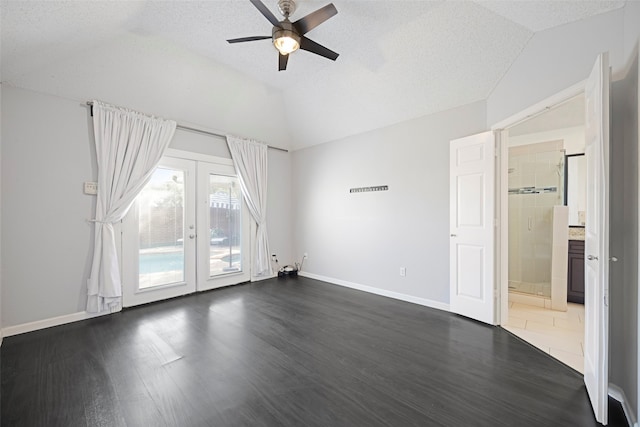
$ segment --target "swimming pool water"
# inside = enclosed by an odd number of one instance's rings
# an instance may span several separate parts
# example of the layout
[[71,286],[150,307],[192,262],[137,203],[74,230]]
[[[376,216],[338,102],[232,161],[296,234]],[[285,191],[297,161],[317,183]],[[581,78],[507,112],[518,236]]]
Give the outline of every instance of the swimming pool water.
[[164,272],[179,270],[183,270],[184,262],[184,254],[181,252],[168,252],[164,253],[156,253],[140,254],[139,263],[139,273],[144,274]]
[[[139,261],[139,274],[145,274],[166,272],[179,270],[178,271],[183,270],[184,264],[184,254],[181,252],[162,252],[160,253],[152,253],[140,254]],[[237,264],[241,262],[241,255],[237,253],[231,254],[231,261],[233,265]],[[230,254],[219,259],[225,263],[229,263]]]

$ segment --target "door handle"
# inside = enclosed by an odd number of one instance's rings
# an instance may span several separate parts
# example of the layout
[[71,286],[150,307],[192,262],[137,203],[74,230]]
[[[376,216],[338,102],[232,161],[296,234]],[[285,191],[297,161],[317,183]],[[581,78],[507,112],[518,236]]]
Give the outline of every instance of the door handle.
[[190,239],[194,239],[195,238],[195,234],[190,234],[189,237]]
[[589,255],[587,257],[588,260],[598,260],[598,257],[597,256]]
[[455,234],[450,234],[450,237],[457,237],[457,235]]

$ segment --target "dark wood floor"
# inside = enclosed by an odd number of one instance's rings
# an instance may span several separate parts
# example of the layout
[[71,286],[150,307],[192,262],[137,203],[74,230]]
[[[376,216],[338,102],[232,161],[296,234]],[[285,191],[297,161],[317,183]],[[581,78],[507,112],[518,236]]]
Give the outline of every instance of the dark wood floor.
[[[290,278],[237,286],[130,309],[113,315],[7,338],[1,348],[1,426],[423,426],[596,426],[581,375],[499,328],[489,327],[452,314],[302,278]],[[625,425],[615,405],[610,425]]]

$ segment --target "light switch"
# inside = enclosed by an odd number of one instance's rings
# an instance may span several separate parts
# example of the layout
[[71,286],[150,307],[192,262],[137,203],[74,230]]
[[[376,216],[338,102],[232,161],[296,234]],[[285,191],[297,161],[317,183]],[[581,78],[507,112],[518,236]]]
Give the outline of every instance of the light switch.
[[97,182],[84,182],[84,194],[91,195],[97,195],[97,193],[98,187]]

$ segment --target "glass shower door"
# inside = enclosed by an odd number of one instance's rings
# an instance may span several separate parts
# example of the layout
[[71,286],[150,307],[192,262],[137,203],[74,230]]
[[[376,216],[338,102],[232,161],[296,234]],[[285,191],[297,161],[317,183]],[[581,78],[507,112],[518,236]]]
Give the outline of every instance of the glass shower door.
[[509,157],[509,289],[515,291],[547,298],[551,297],[551,278],[553,235],[553,206],[563,205],[564,177],[564,149],[548,149],[549,142],[509,148]]

